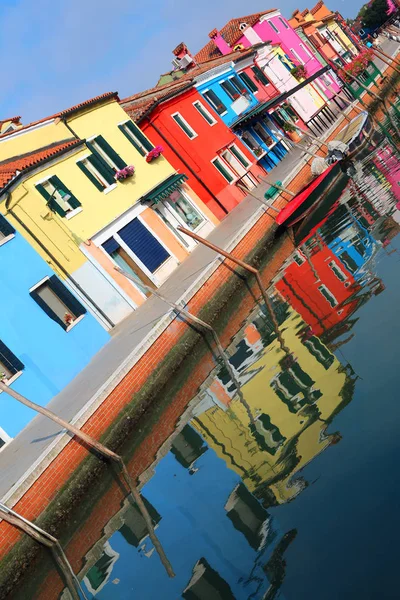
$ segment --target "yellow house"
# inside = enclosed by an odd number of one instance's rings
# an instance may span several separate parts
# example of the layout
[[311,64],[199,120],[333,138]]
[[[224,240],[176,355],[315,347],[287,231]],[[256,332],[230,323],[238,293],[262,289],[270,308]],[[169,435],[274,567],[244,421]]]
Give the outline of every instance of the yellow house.
[[[345,373],[336,357],[316,338],[309,338],[304,344],[297,333],[306,325],[298,314],[292,311],[281,327],[284,344],[291,352],[289,357],[276,338],[261,354],[255,353],[260,357],[240,374],[242,399],[237,397],[229,403],[219,395],[215,399],[216,388],[207,390],[207,394],[212,398],[208,409],[197,415],[192,423],[221,459],[226,461],[227,465],[239,474],[248,489],[261,495],[263,488],[269,487],[278,503],[284,503],[299,493],[304,486],[302,479],[295,480],[295,474],[327,447],[338,440],[338,436],[326,434],[327,422],[346,400],[351,380],[350,375]],[[258,348],[255,340],[249,339],[246,330],[243,340],[247,345],[246,355],[250,354],[253,348]]]
[[328,40],[345,60],[357,55],[358,51],[356,47],[338,21],[336,14],[326,7],[323,1],[319,1],[310,12],[314,19],[319,22],[318,27],[320,34]]
[[[0,135],[0,210],[62,277],[92,298],[96,307],[100,307],[101,319],[117,324],[146,299],[148,293],[142,284],[155,288],[162,284],[194,247],[194,242],[177,231],[177,226],[182,225],[206,236],[216,223],[216,219],[187,185],[185,173],[177,173],[119,106],[117,93],[108,93],[26,126],[18,123]],[[136,282],[130,281],[115,271],[117,264],[130,272]]]

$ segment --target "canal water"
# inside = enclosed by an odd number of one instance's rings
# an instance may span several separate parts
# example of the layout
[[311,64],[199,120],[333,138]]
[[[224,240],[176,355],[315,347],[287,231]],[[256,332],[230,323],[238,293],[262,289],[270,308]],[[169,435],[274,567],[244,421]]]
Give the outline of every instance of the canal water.
[[[393,149],[386,143],[356,163],[356,174],[344,185],[334,188],[309,222],[303,224],[296,236],[296,249],[285,261],[268,290],[275,319],[261,303],[250,306],[226,349],[235,379],[221,362],[200,386],[180,403],[173,416],[166,410],[159,418],[136,460],[149,466],[142,475],[142,492],[160,540],[177,576],[168,578],[136,507],[106,486],[99,500],[85,510],[85,518],[74,524],[74,533],[65,546],[87,598],[122,600],[317,600],[399,598],[398,569],[400,526],[400,441],[399,363],[400,343],[400,209],[400,163]],[[50,599],[60,597],[50,571],[34,597]],[[70,598],[65,589],[61,598]],[[173,417],[174,427],[167,429]]]

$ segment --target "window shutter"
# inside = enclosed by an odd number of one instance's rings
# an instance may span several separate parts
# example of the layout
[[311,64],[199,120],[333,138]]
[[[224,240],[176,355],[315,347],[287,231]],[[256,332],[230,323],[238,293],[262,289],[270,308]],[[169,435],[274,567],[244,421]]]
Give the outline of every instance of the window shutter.
[[14,375],[25,369],[24,368],[24,365],[11,351],[0,339],[0,360],[9,371]]
[[[152,150],[154,148],[153,144],[149,141],[140,129],[132,121],[128,121],[123,124],[118,126],[120,130],[141,155],[145,156],[147,152]],[[143,147],[143,148],[130,136],[126,129],[128,128],[138,141]]]
[[262,69],[257,66],[256,66],[251,67],[251,68],[257,81],[264,85],[268,85],[270,84],[269,80],[266,76],[262,70]]
[[67,329],[66,323],[59,318],[56,313],[54,313],[52,309],[46,304],[35,290],[30,292],[30,296],[47,315],[65,330]]
[[[78,200],[73,194],[63,183],[57,176],[52,176],[49,180],[55,188],[60,189],[65,193],[70,195],[70,200],[69,198],[68,202],[73,209],[77,208],[81,206],[81,204]],[[56,202],[57,206],[59,205]]]
[[123,125],[117,125],[120,130],[125,136],[129,141],[141,155],[141,156],[145,156],[146,155],[146,151],[130,136],[126,130],[125,125],[128,125],[127,124]]
[[246,72],[243,72],[239,74],[239,76],[246,85],[252,92],[256,92],[258,91],[258,87],[255,84],[251,78]]
[[102,244],[103,249],[110,255],[114,252],[120,248],[120,246],[116,240],[112,237],[111,237]]
[[99,182],[95,176],[93,175],[82,161],[78,161],[80,162],[77,162],[77,165],[80,169],[86,176],[95,186],[98,190],[102,192],[104,189],[103,185]]
[[51,198],[51,194],[45,189],[43,185],[39,184],[35,186],[38,192],[45,198],[48,208],[62,217],[66,217],[66,211],[56,202],[54,198]]
[[100,135],[95,138],[95,140],[106,154],[110,157],[110,159],[114,162],[118,169],[124,169],[127,165],[123,159],[119,155],[108,143],[101,135]]
[[60,280],[56,275],[50,276],[49,283],[50,287],[64,304],[78,317],[84,314],[86,314],[86,310],[83,306],[77,299]]
[[89,162],[94,166],[105,179],[108,184],[111,185],[115,183],[115,174],[113,170],[106,164],[104,160],[100,160],[96,155],[92,155],[88,157]]
[[120,230],[118,234],[127,245],[149,270],[152,274],[171,256],[160,243],[144,225],[138,218],[134,218],[131,222]]
[[0,233],[2,233],[4,237],[6,237],[15,233],[15,230],[9,222],[5,219],[3,215],[0,215]]

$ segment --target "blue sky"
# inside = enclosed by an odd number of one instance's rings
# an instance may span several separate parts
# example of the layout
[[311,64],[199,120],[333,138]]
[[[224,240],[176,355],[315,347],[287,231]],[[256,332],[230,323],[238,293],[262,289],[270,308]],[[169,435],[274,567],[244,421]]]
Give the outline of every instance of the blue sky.
[[[60,0],[56,2],[48,0],[0,0],[0,62],[2,69],[2,83],[0,93],[0,119],[21,114],[24,123],[41,118],[107,91],[117,91],[124,97],[152,86],[157,80],[159,74],[171,69],[172,49],[183,40],[194,53],[208,41],[208,32],[215,27],[220,28],[231,18],[276,7],[288,18],[295,9],[313,8],[317,0],[303,5],[301,0],[286,0],[279,2],[272,0],[202,0],[197,2],[180,0],[149,0],[145,2],[98,0]],[[345,17],[354,16],[364,2],[360,0],[327,0],[326,4],[333,10],[339,10]]]

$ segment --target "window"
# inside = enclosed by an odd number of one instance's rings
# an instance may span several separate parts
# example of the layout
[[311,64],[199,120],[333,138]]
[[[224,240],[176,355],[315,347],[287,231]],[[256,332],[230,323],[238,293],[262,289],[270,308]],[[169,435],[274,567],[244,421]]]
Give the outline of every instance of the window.
[[195,230],[204,222],[204,218],[190,201],[185,197],[181,191],[175,190],[164,202],[176,212],[184,223],[190,229]]
[[24,369],[24,365],[11,351],[0,339],[0,378],[3,382],[7,384],[12,382]]
[[225,106],[221,101],[217,94],[212,90],[209,90],[203,93],[203,94],[205,98],[214,109],[219,115],[223,114],[228,111],[227,110]]
[[216,124],[217,122],[216,120],[209,111],[205,108],[201,102],[197,101],[193,103],[193,104],[196,109],[207,122],[211,126]]
[[35,186],[37,191],[45,198],[48,208],[63,217],[68,217],[77,209],[82,205],[68,188],[63,183],[57,176],[53,176],[45,181]]
[[87,142],[87,145],[92,152],[98,159],[102,160],[115,172],[126,167],[127,165],[123,159],[121,158],[101,135],[98,135]]
[[252,70],[256,80],[258,81],[265,86],[270,85],[270,81],[260,67],[256,66],[252,66],[251,69]]
[[318,288],[320,292],[328,302],[329,303],[331,307],[333,307],[337,306],[338,302],[337,300],[330,291],[325,285],[322,285],[318,287]]
[[271,147],[274,143],[274,141],[272,137],[266,131],[260,123],[256,123],[253,127],[254,130],[264,143],[269,147]]
[[233,100],[235,100],[239,98],[241,94],[240,93],[229,79],[226,81],[224,81],[220,83],[221,86],[229,97]]
[[297,60],[301,65],[304,65],[304,62],[296,51],[292,48],[290,50],[292,54]]
[[230,152],[234,155],[241,164],[246,168],[250,167],[250,164],[246,157],[239,149],[236,145],[233,145],[229,147]]
[[234,87],[240,95],[243,95],[248,93],[248,89],[243,85],[242,80],[237,77],[236,75],[229,78],[229,81]]
[[115,182],[114,172],[112,170],[104,161],[100,161],[96,156],[92,155],[76,163],[81,170],[95,186],[100,192],[110,188]]
[[265,155],[265,151],[260,145],[253,135],[247,131],[244,131],[241,136],[242,141],[258,156],[259,156],[264,153]]
[[254,82],[251,78],[246,72],[238,73],[240,78],[243,82],[253,93],[257,93],[258,92],[258,88]]
[[286,29],[289,29],[289,25],[286,22],[282,17],[279,17],[280,22],[281,22]]
[[305,260],[301,253],[300,252],[296,252],[293,257],[294,262],[299,266],[301,266],[303,263],[304,265]]
[[215,159],[211,161],[216,168],[220,173],[228,182],[228,183],[232,183],[234,181],[235,177],[233,173],[219,158],[215,158]]
[[179,113],[176,113],[171,116],[178,125],[190,139],[197,137],[197,134],[183,118]]
[[307,46],[301,43],[299,45],[308,56],[309,58],[313,59],[314,57],[310,51]]
[[119,125],[118,126],[119,129],[142,156],[146,156],[148,152],[152,150],[154,147],[153,145],[136,125],[130,120],[126,122]]
[[274,31],[279,34],[280,33],[278,29],[275,24],[271,21],[268,21],[268,22]]
[[0,213],[0,245],[1,245],[13,237],[15,233],[15,230],[4,217]]
[[68,331],[75,322],[86,313],[86,310],[75,297],[58,278],[57,276],[53,275],[34,287],[30,291],[30,295],[35,302],[40,306],[45,313],[65,330]]
[[330,263],[329,261],[329,266],[332,270],[336,277],[342,282],[346,281],[347,280],[347,276],[346,275],[339,267],[335,262],[336,261],[331,261]]

